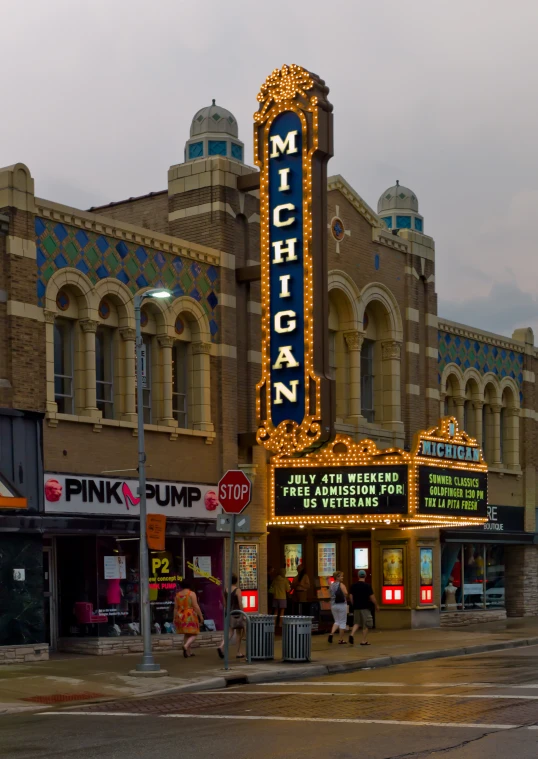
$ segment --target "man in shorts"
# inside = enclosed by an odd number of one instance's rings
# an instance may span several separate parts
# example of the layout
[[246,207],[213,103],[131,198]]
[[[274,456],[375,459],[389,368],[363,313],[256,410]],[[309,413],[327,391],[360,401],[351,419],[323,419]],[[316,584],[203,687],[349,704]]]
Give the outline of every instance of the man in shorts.
[[371,585],[366,582],[366,571],[360,570],[358,574],[358,581],[351,586],[349,598],[353,605],[354,613],[354,624],[349,639],[350,644],[354,645],[354,636],[359,627],[362,627],[362,641],[360,645],[370,645],[367,639],[368,635],[368,630],[373,628],[373,620],[370,608],[372,603],[379,612],[379,608]]

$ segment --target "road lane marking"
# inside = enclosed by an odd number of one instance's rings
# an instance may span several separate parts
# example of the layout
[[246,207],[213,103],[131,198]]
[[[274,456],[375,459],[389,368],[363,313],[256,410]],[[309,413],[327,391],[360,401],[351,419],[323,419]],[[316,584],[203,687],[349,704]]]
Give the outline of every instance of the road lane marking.
[[305,722],[321,723],[366,724],[392,725],[403,726],[419,726],[462,728],[508,730],[527,727],[526,725],[506,724],[453,723],[409,721],[395,720],[370,719],[348,718],[322,718],[300,717],[272,716],[238,715],[214,715],[182,714],[159,715],[164,718],[205,719],[250,720]]
[[[371,688],[375,687],[416,688],[476,688],[489,689],[512,688],[522,689],[527,688],[538,688],[538,685],[521,685],[498,683],[472,683],[468,682],[456,683],[398,683],[347,681],[324,681],[320,682],[298,681],[282,681],[270,683],[259,683],[258,686],[272,688],[285,686],[290,687],[323,687],[327,686],[334,687],[352,687]],[[235,688],[246,687],[243,685],[231,687]]]
[[491,730],[510,730],[518,728],[538,729],[538,726],[530,726],[522,724],[492,724],[445,722],[417,721],[347,718],[332,718],[292,717],[264,715],[220,715],[176,713],[165,714],[132,713],[114,712],[43,712],[32,716],[39,716],[60,717],[67,716],[112,717],[139,717],[216,720],[271,721],[284,721],[297,722],[357,724],[370,724],[423,727],[424,726],[448,728],[461,728]]
[[221,695],[237,696],[238,692],[246,695],[272,695],[287,696],[291,695],[310,696],[325,696],[348,697],[352,696],[374,698],[385,698],[390,697],[403,698],[421,698],[484,699],[489,700],[494,699],[517,700],[538,700],[538,696],[494,694],[465,694],[415,693],[370,693],[366,694],[363,692],[338,692],[326,691],[322,692],[316,691],[302,691],[298,692],[292,691],[260,691],[248,690],[240,691],[228,689],[226,690],[213,690],[212,692]]
[[68,711],[63,712],[39,712],[33,716],[87,716],[120,717],[164,716],[162,715],[155,715],[147,713],[101,712]]

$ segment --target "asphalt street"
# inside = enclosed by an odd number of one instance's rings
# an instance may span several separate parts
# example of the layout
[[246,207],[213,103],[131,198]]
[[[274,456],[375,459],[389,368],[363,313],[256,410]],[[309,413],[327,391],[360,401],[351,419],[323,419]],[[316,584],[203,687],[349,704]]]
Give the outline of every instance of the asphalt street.
[[82,705],[32,714],[0,716],[0,752],[3,759],[78,758],[87,759],[147,759],[155,757],[198,756],[225,759],[266,759],[284,757],[302,759],[315,757],[377,759],[436,757],[464,759],[534,759],[538,754],[538,646],[466,657],[452,658],[306,680],[234,687],[221,691],[161,695],[148,698]]

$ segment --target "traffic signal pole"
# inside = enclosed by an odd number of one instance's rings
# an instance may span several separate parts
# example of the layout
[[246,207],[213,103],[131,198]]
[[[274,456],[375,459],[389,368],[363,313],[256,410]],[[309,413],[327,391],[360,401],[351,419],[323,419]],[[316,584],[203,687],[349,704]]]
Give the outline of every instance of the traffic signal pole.
[[229,671],[229,650],[230,634],[231,612],[231,595],[232,579],[234,560],[236,521],[236,515],[234,512],[231,517],[230,545],[228,571],[227,596],[226,607],[224,645],[224,669]]

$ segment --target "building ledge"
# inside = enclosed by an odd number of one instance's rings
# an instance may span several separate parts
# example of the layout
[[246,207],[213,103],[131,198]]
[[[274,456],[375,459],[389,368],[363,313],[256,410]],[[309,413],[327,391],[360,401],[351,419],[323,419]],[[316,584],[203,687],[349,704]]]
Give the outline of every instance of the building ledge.
[[[48,427],[56,427],[61,423],[78,423],[93,426],[93,432],[100,433],[103,427],[108,427],[130,429],[133,436],[137,436],[137,423],[135,422],[112,419],[105,419],[98,417],[83,416],[48,412],[46,416]],[[204,430],[186,429],[173,426],[168,426],[156,424],[144,424],[144,432],[154,432],[168,435],[172,441],[182,437],[191,437],[204,438],[207,444],[212,444],[216,436],[215,430]]]

